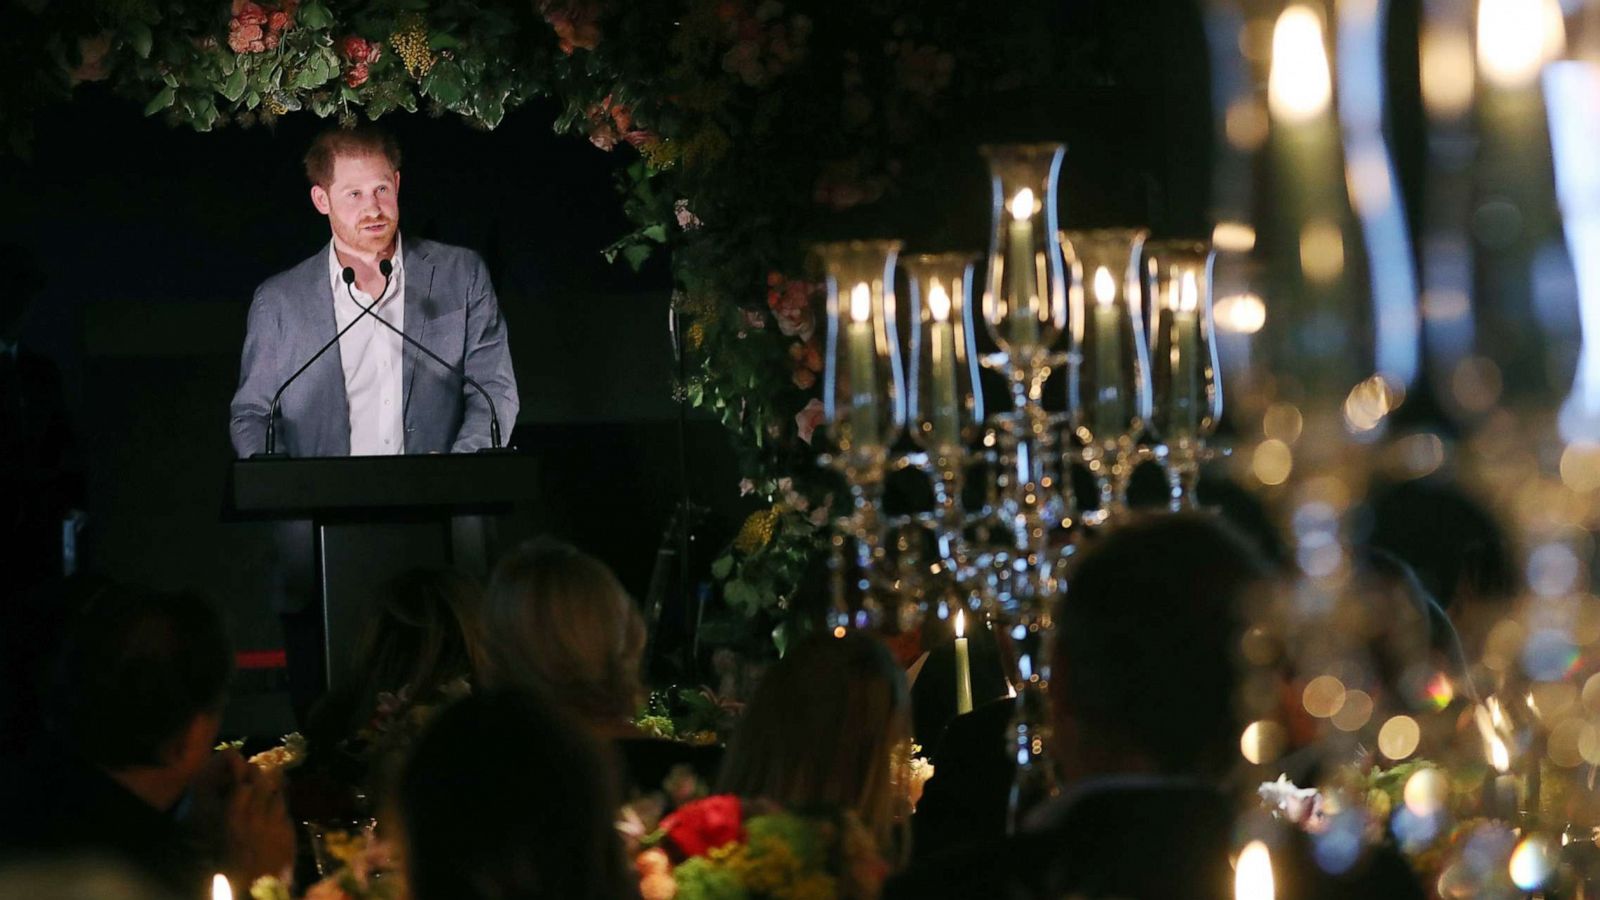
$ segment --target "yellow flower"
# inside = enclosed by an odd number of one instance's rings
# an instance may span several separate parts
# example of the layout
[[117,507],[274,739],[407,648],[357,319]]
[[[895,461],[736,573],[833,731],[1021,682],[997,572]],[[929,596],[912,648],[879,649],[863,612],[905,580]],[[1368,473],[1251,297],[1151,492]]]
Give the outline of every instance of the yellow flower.
[[388,44],[398,55],[412,77],[419,80],[428,74],[437,59],[431,49],[425,22],[419,14],[409,13],[401,17],[398,30],[389,36]]
[[747,556],[755,553],[766,547],[772,540],[781,511],[778,505],[769,509],[757,511],[747,518],[733,542],[734,549],[740,553]]
[[694,322],[689,327],[686,333],[687,345],[691,351],[699,351],[704,344],[705,338],[705,330],[703,325],[698,322]]

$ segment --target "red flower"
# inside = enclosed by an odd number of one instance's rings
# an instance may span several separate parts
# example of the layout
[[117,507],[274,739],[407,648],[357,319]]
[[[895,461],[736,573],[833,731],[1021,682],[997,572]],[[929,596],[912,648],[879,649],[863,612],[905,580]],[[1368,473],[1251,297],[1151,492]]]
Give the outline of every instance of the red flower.
[[268,15],[262,6],[250,0],[234,0],[232,8],[233,20],[239,23],[240,27],[265,25],[268,21]]
[[276,33],[280,33],[286,29],[290,21],[290,15],[282,10],[272,12],[269,17],[267,25],[269,31]]
[[563,53],[570,55],[577,49],[594,50],[602,37],[598,22],[603,10],[601,5],[580,0],[540,0],[539,11],[558,36],[559,46]]
[[791,361],[793,383],[802,390],[809,390],[816,383],[816,375],[822,371],[823,363],[819,349],[814,339],[802,343],[796,343],[789,346],[789,354]]
[[352,64],[361,64],[371,62],[376,57],[374,44],[357,35],[352,35],[345,36],[339,43],[339,53]]
[[800,281],[787,281],[781,289],[775,288],[768,291],[768,303],[778,321],[779,329],[786,336],[797,337],[804,341],[809,340],[814,330],[815,320],[812,307],[810,285]]
[[685,858],[704,855],[710,850],[743,840],[744,832],[740,800],[734,795],[715,795],[687,804],[661,821],[661,828],[666,834],[666,838]]
[[367,62],[361,62],[354,65],[345,73],[344,80],[347,85],[351,88],[358,88],[365,84],[369,77],[369,68]]

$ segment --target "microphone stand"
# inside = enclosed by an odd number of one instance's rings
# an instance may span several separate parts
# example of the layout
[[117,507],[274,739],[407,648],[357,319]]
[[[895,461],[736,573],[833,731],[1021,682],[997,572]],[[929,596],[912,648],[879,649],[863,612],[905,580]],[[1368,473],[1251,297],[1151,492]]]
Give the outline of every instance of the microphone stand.
[[[341,274],[353,302],[361,308],[361,312],[341,329],[334,336],[283,383],[274,395],[270,406],[265,439],[265,448],[263,452],[253,454],[251,458],[285,458],[287,454],[278,452],[276,448],[276,425],[281,397],[289,386],[314,363],[338,342],[356,323],[369,314],[387,293],[391,282],[392,266],[387,259],[379,265],[385,279],[384,288],[372,303],[363,307],[354,297],[352,287],[355,280],[355,273],[352,267],[345,267]],[[383,321],[381,317],[372,316],[379,321]]]

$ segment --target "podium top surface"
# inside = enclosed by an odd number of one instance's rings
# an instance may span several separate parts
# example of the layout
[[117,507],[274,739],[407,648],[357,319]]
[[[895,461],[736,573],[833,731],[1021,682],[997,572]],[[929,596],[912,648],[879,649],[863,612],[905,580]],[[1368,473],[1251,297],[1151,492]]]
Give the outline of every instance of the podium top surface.
[[228,494],[230,518],[265,519],[386,516],[410,512],[443,515],[499,512],[537,496],[538,458],[518,452],[499,453],[297,458],[238,459],[230,465]]

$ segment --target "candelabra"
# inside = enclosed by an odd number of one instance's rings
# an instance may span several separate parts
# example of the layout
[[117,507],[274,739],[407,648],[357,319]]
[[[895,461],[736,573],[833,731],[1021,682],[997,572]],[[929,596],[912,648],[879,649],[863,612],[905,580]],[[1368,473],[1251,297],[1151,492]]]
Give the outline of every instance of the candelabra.
[[[975,255],[951,252],[910,256],[904,264],[907,304],[896,306],[899,241],[831,243],[814,248],[826,271],[825,460],[846,479],[850,498],[834,537],[834,627],[862,627],[880,623],[892,604],[908,628],[931,612],[978,615],[1007,643],[1018,707],[1013,727],[1018,774],[1013,793],[1014,813],[1051,789],[1047,717],[1052,605],[1065,588],[1062,573],[1079,529],[1097,527],[1121,515],[1132,470],[1147,461],[1166,468],[1174,510],[1192,505],[1193,487],[1221,406],[1211,319],[1211,247],[1199,242],[1148,241],[1142,228],[1063,232],[1057,222],[1057,184],[1064,148],[1057,143],[983,147],[992,180],[991,237],[980,298],[974,290]],[[904,517],[883,512],[885,479],[906,468],[923,472],[933,489],[931,509]],[[986,403],[981,382],[985,369],[1002,378],[1008,395]],[[1071,484],[1077,466],[1086,468],[1096,488],[1091,497],[1077,497]]]

